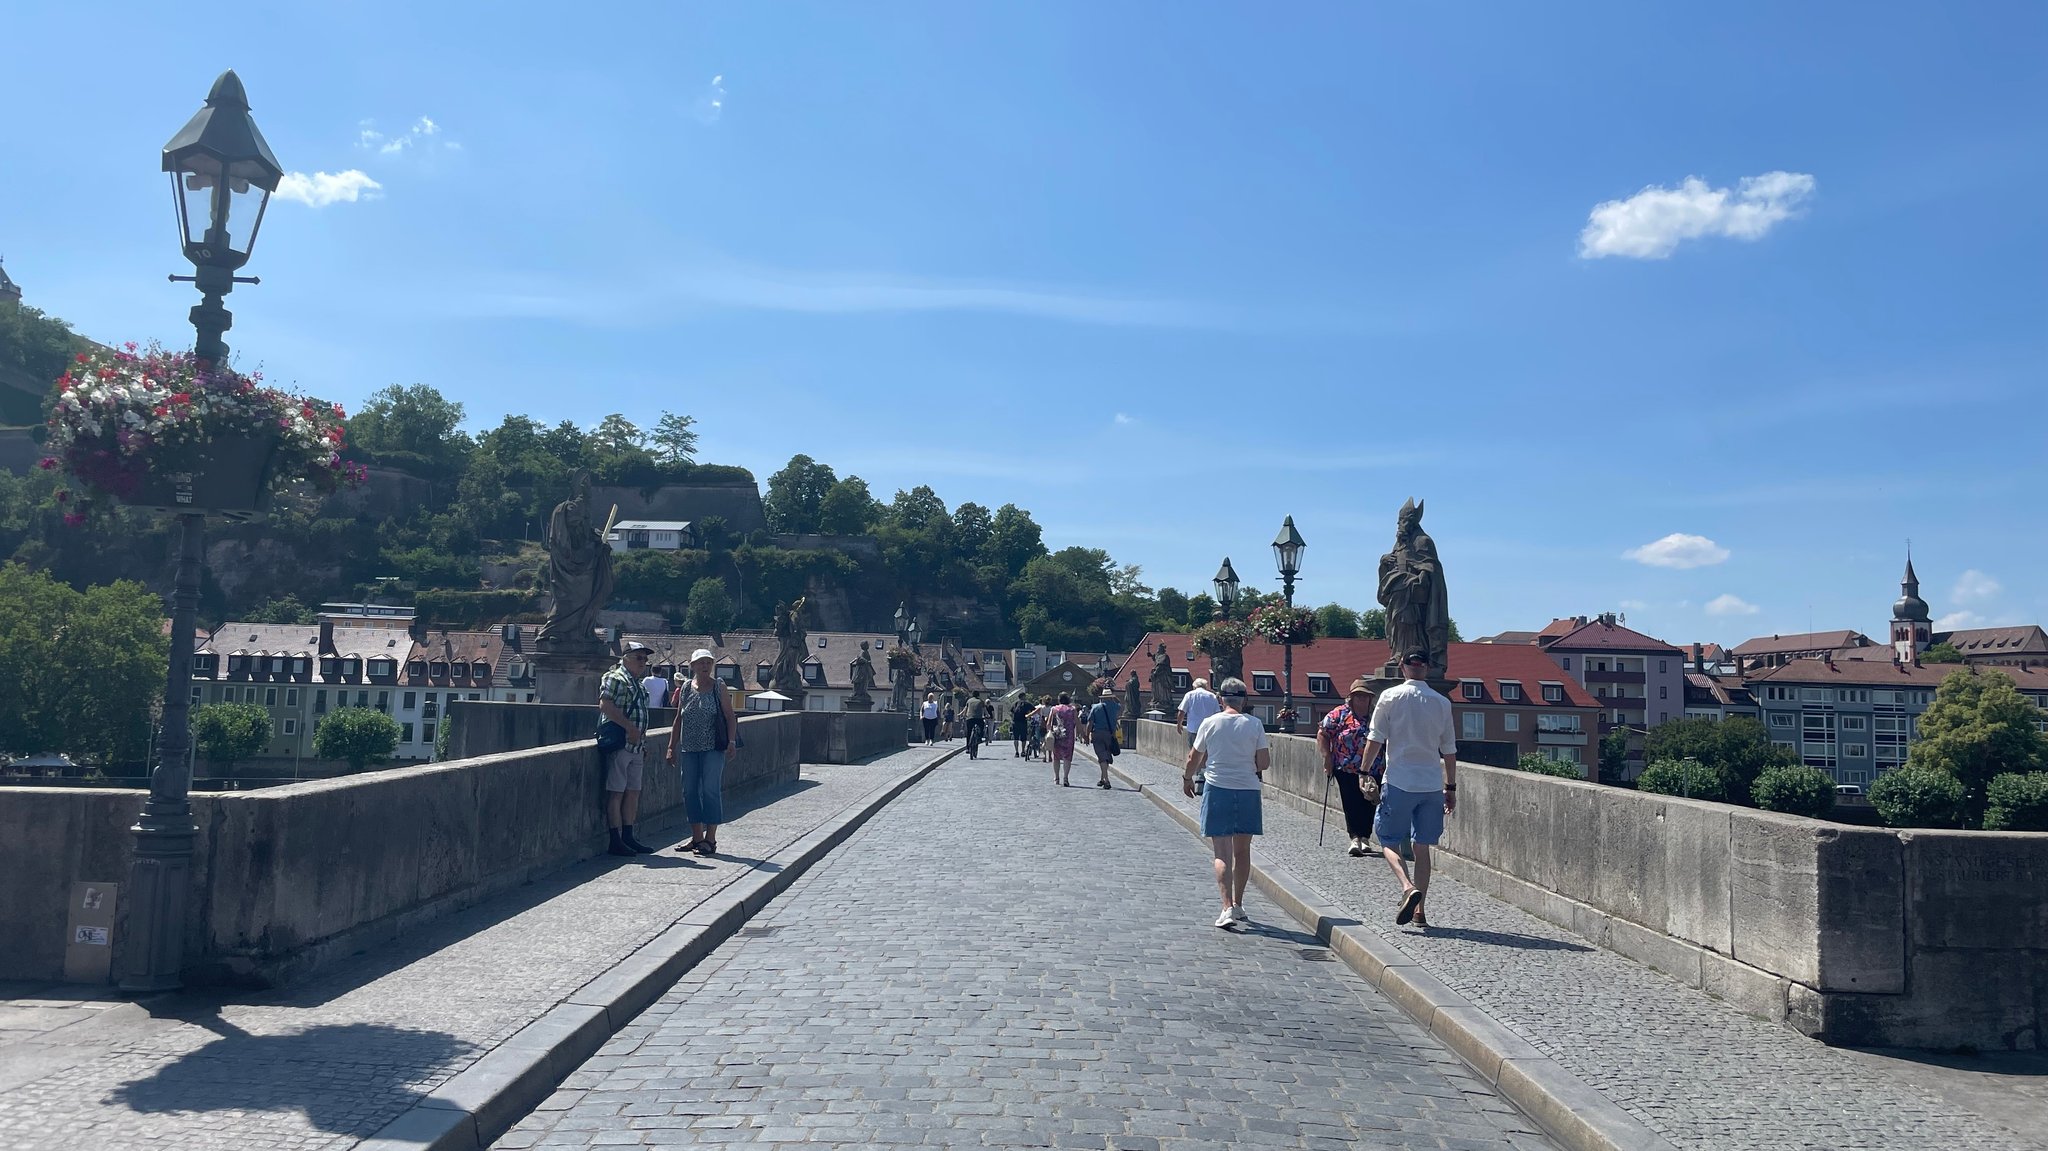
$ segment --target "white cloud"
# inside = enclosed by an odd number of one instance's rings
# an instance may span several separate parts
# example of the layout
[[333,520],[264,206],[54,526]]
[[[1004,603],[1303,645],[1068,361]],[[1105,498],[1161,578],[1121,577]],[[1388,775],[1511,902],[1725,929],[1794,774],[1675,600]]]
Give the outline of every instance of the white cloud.
[[1625,611],[1641,611],[1650,607],[1647,602],[1635,599],[1624,599],[1618,602],[1618,607]]
[[1735,189],[1711,187],[1700,177],[1688,177],[1677,187],[1649,186],[1627,199],[1606,201],[1594,206],[1580,237],[1579,256],[1590,259],[1612,256],[1655,260],[1669,256],[1681,242],[1711,235],[1750,241],[1760,239],[1779,223],[1794,216],[1817,186],[1813,175],[1774,171],[1742,179]]
[[1688,569],[1717,564],[1727,561],[1731,553],[1707,537],[1683,533],[1673,533],[1653,542],[1624,552],[1623,557],[1645,565],[1679,569]]
[[301,203],[317,208],[340,202],[354,203],[360,198],[377,198],[382,186],[362,171],[352,169],[338,173],[316,172],[311,174],[292,172],[283,176],[275,193],[276,199]]
[[1133,417],[1123,412],[1116,412],[1113,418],[1116,425],[1125,426],[1134,423]]
[[1755,605],[1747,602],[1732,594],[1724,593],[1705,604],[1705,611],[1710,615],[1723,616],[1748,615],[1756,614],[1761,610]]
[[2003,589],[1998,580],[1976,569],[1969,569],[1961,574],[1951,594],[1952,598],[1960,602],[1982,602],[1996,597]]
[[442,127],[430,117],[421,116],[404,132],[388,136],[375,127],[375,120],[359,120],[358,147],[372,149],[383,155],[395,155],[414,148],[426,149],[437,147],[449,150],[460,150],[460,143],[435,138],[442,136]]
[[1949,631],[1987,626],[1988,620],[1977,612],[1966,610],[1958,610],[1944,615],[1935,620],[1933,626],[1936,631]]
[[699,122],[708,125],[716,124],[721,119],[726,97],[726,91],[722,74],[713,76],[704,93],[697,99],[693,111]]

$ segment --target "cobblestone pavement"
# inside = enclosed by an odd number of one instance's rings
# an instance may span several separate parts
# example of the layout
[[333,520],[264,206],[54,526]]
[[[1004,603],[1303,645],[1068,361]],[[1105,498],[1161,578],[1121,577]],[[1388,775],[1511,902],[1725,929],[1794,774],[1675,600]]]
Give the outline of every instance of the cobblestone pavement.
[[1132,789],[1054,788],[1047,766],[1020,762],[1000,743],[979,761],[956,759],[900,797],[617,1036],[549,1101],[497,1142],[497,1148],[689,1145],[709,1142],[858,1147],[905,1145],[1182,1149],[1239,1147],[1532,1149],[1551,1145],[1448,1052],[1256,894],[1249,901],[1253,930],[1219,932],[1207,852]]
[[435,923],[398,943],[376,949],[281,991],[215,999],[194,995],[166,997],[147,1012],[133,1004],[52,1027],[0,1048],[0,1147],[8,1151],[212,1148],[313,1150],[354,1146],[498,1043],[657,935],[718,889],[748,874],[759,860],[949,749],[914,748],[862,766],[804,766],[797,786],[741,799],[737,817],[720,830],[721,859],[707,861],[670,854],[618,861],[602,857]]
[[[1254,861],[1280,865],[1420,962],[1429,972],[1681,1148],[1815,1148],[2039,1148],[2048,1117],[2038,1091],[2026,1100],[2000,1084],[2001,1106],[1978,1105],[1929,1064],[1831,1048],[1749,1015],[1626,958],[1594,947],[1571,932],[1448,879],[1433,879],[1429,905],[1430,931],[1395,928],[1391,919],[1399,887],[1379,857],[1349,858],[1341,813],[1332,813],[1327,846],[1316,846],[1317,821],[1278,801],[1264,805],[1266,834],[1256,841]],[[1136,755],[1123,755],[1116,767],[1192,810],[1195,802],[1179,795],[1180,768]]]

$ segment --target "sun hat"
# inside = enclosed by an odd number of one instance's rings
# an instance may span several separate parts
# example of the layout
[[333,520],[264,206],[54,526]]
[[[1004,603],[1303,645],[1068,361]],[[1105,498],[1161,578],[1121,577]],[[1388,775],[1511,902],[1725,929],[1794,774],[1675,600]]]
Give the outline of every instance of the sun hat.
[[700,660],[712,660],[715,662],[716,657],[713,652],[708,649],[702,648],[694,650],[690,657],[689,661],[692,665]]
[[1363,677],[1359,677],[1352,682],[1347,692],[1347,696],[1363,693],[1373,694],[1368,680]]

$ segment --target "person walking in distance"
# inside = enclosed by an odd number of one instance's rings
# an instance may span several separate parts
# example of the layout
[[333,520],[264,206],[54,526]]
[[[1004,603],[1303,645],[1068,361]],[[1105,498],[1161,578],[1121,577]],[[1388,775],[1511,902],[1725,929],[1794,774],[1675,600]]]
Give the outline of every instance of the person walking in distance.
[[[1428,652],[1412,651],[1405,655],[1401,667],[1403,682],[1383,692],[1375,703],[1361,759],[1370,764],[1386,753],[1385,777],[1374,829],[1383,855],[1403,888],[1395,923],[1428,928],[1425,903],[1431,872],[1431,848],[1440,841],[1446,816],[1456,812],[1456,736],[1450,702],[1424,681],[1430,666]],[[1414,841],[1415,868],[1412,882],[1398,848],[1407,837]]]
[[1177,712],[1178,721],[1191,747],[1195,734],[1206,719],[1222,710],[1222,705],[1216,694],[1209,690],[1209,681],[1205,678],[1195,678],[1189,693],[1182,699]]
[[1098,762],[1101,774],[1097,787],[1104,790],[1113,790],[1109,777],[1110,766],[1118,751],[1118,725],[1121,709],[1113,688],[1105,686],[1101,691],[1099,700],[1089,708],[1087,715],[1092,750]]
[[648,719],[648,694],[641,681],[646,674],[652,649],[638,642],[627,643],[618,664],[604,674],[598,688],[598,709],[603,719],[624,729],[625,743],[609,754],[605,772],[606,814],[609,840],[608,853],[617,857],[654,852],[634,838],[633,827],[644,782],[646,724]]
[[971,697],[964,709],[964,731],[970,759],[978,759],[978,748],[986,741],[989,707],[977,690]]
[[940,708],[934,693],[928,693],[921,707],[921,714],[926,744],[931,746],[936,740],[940,716]]
[[723,821],[722,779],[727,750],[738,742],[737,717],[723,699],[723,691],[714,677],[715,657],[711,650],[697,649],[690,658],[690,678],[676,687],[677,713],[668,751],[668,764],[679,769],[686,815],[692,826],[692,840],[678,848],[680,852],[715,856],[717,828]]
[[1200,816],[1201,834],[1211,839],[1214,858],[1214,872],[1223,907],[1213,926],[1227,930],[1250,920],[1241,903],[1249,875],[1251,839],[1262,832],[1262,780],[1270,762],[1270,743],[1262,722],[1244,711],[1247,689],[1243,681],[1231,676],[1219,684],[1223,710],[1203,723],[1188,754],[1183,779],[1184,795],[1197,796],[1196,779],[1202,779]]
[[1051,709],[1047,724],[1055,781],[1059,786],[1071,786],[1070,777],[1077,732],[1078,717],[1076,710],[1071,704],[1071,695],[1063,692],[1058,697],[1058,703]]
[[1013,740],[1013,753],[1020,758],[1028,758],[1028,750],[1029,738],[1028,723],[1031,712],[1027,697],[1020,694],[1014,702],[1010,711],[1011,729]]
[[1381,764],[1362,761],[1374,699],[1367,680],[1360,678],[1351,683],[1347,703],[1327,714],[1318,726],[1317,743],[1324,760],[1326,773],[1334,778],[1342,802],[1352,858],[1367,855],[1381,784]]

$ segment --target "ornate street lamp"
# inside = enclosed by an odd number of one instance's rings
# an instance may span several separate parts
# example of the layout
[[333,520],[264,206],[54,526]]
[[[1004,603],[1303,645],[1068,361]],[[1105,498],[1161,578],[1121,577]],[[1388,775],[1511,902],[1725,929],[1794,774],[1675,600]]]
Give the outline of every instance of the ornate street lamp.
[[899,645],[903,644],[906,640],[909,617],[907,613],[905,604],[899,601],[899,606],[896,610],[893,617],[895,630]]
[[1227,620],[1236,601],[1240,582],[1229,558],[1225,557],[1213,581],[1218,607],[1218,619]]
[[[1301,556],[1306,546],[1290,515],[1285,517],[1282,528],[1272,544],[1279,573],[1283,582],[1284,601],[1287,608],[1292,609],[1294,584],[1299,572]],[[1291,632],[1283,646],[1283,712],[1292,715]],[[1292,731],[1293,722],[1290,718],[1283,726],[1282,731]]]
[[[156,768],[138,821],[128,889],[131,941],[121,987],[140,992],[174,989],[181,984],[186,898],[195,832],[189,797],[191,779],[189,713],[195,614],[199,589],[204,515],[181,511],[176,579],[172,600],[171,643]],[[197,334],[195,354],[214,368],[225,368],[229,350],[222,339],[232,317],[221,301],[236,283],[258,282],[233,274],[248,261],[270,196],[284,173],[250,115],[246,93],[234,71],[219,76],[201,109],[164,147],[161,168],[171,176],[183,254],[195,266],[195,275],[169,278],[196,284],[203,298],[189,313]]]

